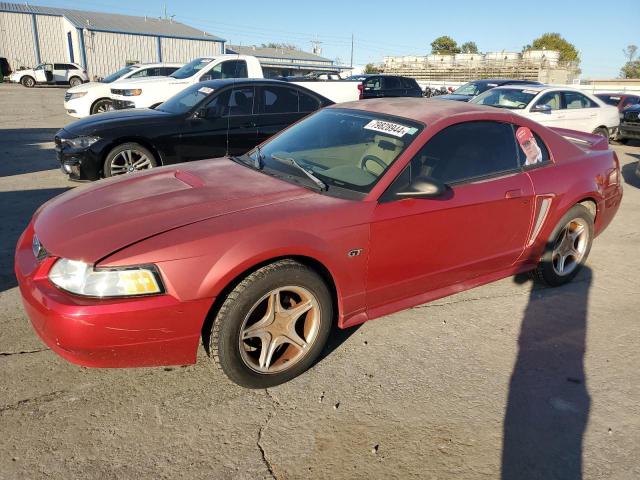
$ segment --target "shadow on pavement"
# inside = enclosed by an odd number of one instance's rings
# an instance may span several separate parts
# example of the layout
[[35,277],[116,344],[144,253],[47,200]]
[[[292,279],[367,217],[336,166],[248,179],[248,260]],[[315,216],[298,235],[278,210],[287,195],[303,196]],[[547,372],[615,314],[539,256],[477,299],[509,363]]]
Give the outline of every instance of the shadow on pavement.
[[2,227],[0,237],[0,293],[18,285],[13,271],[14,265],[13,258],[16,244],[19,237],[28,224],[33,214],[37,208],[48,200],[68,190],[68,188],[55,188],[51,189],[29,190],[18,191],[0,192],[0,205],[4,206],[2,217]]
[[590,407],[590,397],[587,389],[584,361],[587,315],[589,290],[592,283],[592,272],[588,267],[584,268],[570,284],[557,288],[533,288],[522,322],[519,340],[519,350],[512,374],[504,423],[502,462],[502,480],[550,480],[554,479],[571,480],[582,480],[582,464],[583,434],[588,422]]
[[0,129],[0,177],[29,173],[59,168],[60,165],[56,158],[54,147],[54,135],[60,129],[54,128],[28,128],[26,129]]
[[629,156],[633,157],[638,159],[638,161],[626,164],[627,165],[622,166],[621,171],[623,177],[626,184],[633,186],[640,189],[640,177],[635,173],[637,168],[640,161],[640,155],[636,154],[629,154]]

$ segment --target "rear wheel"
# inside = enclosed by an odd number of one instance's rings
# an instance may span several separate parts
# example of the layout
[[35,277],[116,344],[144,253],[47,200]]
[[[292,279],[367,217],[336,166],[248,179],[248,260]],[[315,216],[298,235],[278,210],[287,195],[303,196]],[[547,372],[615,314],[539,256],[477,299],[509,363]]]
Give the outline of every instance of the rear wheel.
[[69,83],[71,87],[75,87],[82,84],[82,79],[78,77],[74,76],[69,80]]
[[94,114],[103,113],[109,111],[113,109],[111,99],[107,98],[97,100],[92,106],[91,111],[92,116]]
[[29,88],[33,88],[35,85],[35,80],[33,77],[29,76],[25,76],[21,78],[20,83],[25,87]]
[[579,204],[573,206],[561,219],[553,231],[548,242],[544,253],[534,273],[536,279],[549,286],[559,286],[570,282],[577,274],[585,262],[590,251],[593,237],[593,216],[584,206]]
[[136,172],[137,171],[149,169],[157,166],[157,162],[153,154],[147,149],[141,145],[136,143],[124,143],[111,150],[107,156],[104,163],[104,176],[108,177]]
[[209,351],[218,365],[231,380],[240,385],[250,388],[265,388],[283,383],[297,376],[309,368],[318,357],[328,338],[333,320],[333,305],[330,293],[322,277],[312,269],[293,260],[282,260],[261,268],[248,276],[231,291],[224,301],[214,321],[209,338]]

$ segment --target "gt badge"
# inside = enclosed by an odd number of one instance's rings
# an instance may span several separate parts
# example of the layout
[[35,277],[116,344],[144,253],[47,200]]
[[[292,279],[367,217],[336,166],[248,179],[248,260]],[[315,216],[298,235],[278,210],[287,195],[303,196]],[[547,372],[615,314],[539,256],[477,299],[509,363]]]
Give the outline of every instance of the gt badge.
[[354,257],[358,256],[362,253],[363,249],[359,248],[361,249],[356,249],[350,250],[347,254],[348,257]]

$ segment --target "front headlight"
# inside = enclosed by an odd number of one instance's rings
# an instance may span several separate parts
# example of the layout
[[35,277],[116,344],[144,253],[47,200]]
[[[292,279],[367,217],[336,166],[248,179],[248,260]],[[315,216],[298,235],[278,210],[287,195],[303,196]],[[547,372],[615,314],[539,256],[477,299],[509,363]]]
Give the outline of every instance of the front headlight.
[[156,294],[164,293],[164,289],[158,272],[155,266],[151,265],[117,268],[100,268],[96,269],[91,265],[78,261],[66,259],[58,259],[49,272],[49,278],[55,285],[64,290],[78,295],[94,297],[125,297]]
[[123,96],[137,96],[141,95],[142,91],[142,89],[124,89],[122,93]]
[[100,137],[94,136],[81,136],[79,137],[66,139],[62,140],[69,145],[75,148],[87,148],[99,140],[100,140]]
[[83,92],[70,93],[67,101],[75,99],[80,98],[86,95],[88,93],[85,91]]

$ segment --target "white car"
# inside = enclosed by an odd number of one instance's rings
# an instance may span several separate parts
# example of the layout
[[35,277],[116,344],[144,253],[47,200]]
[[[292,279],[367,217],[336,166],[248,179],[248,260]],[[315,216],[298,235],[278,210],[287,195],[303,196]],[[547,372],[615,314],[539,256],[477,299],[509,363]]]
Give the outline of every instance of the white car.
[[27,69],[15,71],[10,75],[9,80],[15,83],[20,83],[24,86],[30,88],[38,84],[59,85],[69,84],[73,87],[81,84],[90,80],[85,69],[81,66],[75,63],[42,63],[32,69]]
[[524,116],[548,127],[556,127],[597,134],[607,138],[613,137],[617,132],[620,120],[618,109],[605,103],[593,95],[571,88],[528,85],[513,85],[497,87],[482,93],[470,101],[472,103],[509,109],[520,115]]
[[68,115],[78,118],[83,118],[93,114],[105,112],[112,109],[110,91],[112,85],[127,79],[166,77],[182,67],[182,63],[150,63],[129,65],[106,77],[99,82],[93,82],[79,85],[71,88],[65,92],[64,107]]
[[[115,109],[139,108],[152,108],[166,101],[191,85],[208,80],[231,78],[264,78],[264,74],[259,60],[253,56],[225,54],[211,57],[196,58],[166,78],[134,79],[124,81],[112,86],[110,95]],[[299,84],[337,103],[358,100],[360,93],[358,88],[359,82],[343,81],[304,81]]]

